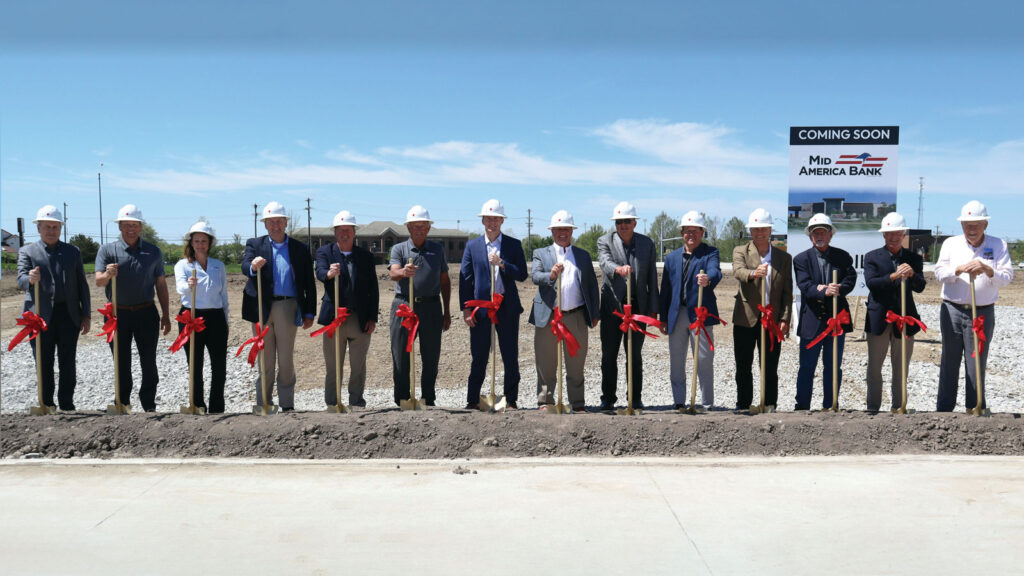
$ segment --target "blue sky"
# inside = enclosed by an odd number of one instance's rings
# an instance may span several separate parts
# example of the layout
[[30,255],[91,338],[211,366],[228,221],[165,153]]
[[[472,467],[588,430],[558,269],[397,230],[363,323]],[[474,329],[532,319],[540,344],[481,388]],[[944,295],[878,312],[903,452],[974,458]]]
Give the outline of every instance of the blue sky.
[[348,208],[362,221],[399,220],[411,204],[427,205],[437,225],[479,231],[478,208],[489,197],[502,199],[511,218],[505,229],[525,236],[528,208],[541,229],[557,208],[572,210],[578,223],[607,223],[614,203],[629,199],[650,222],[662,209],[676,217],[693,208],[728,219],[763,205],[782,218],[787,203],[789,126],[900,125],[899,202],[911,225],[916,225],[918,177],[925,176],[924,226],[954,232],[960,205],[977,197],[994,213],[990,233],[1024,240],[1024,74],[1023,7],[1010,2],[915,2],[868,4],[808,2],[353,2],[42,2],[6,3],[0,25],[0,224],[9,231],[44,203],[69,204],[69,231],[100,235],[96,173],[103,162],[103,221],[110,222],[121,204],[135,202],[165,240],[180,237],[199,216],[207,216],[221,237],[251,236],[253,205],[278,199],[305,224],[305,198],[311,198],[313,226],[328,226],[334,212]]

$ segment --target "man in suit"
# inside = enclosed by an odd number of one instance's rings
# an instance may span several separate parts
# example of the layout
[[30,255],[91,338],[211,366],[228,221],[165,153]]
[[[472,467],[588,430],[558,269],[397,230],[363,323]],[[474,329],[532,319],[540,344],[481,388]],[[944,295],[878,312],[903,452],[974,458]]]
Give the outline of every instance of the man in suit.
[[[628,336],[619,329],[622,320],[613,312],[623,312],[623,305],[631,303],[632,313],[656,317],[659,310],[656,259],[656,251],[650,238],[634,231],[637,223],[636,208],[630,202],[620,202],[614,209],[612,218],[616,229],[600,237],[597,243],[600,267],[603,277],[601,297],[602,386],[601,411],[613,411],[617,400],[618,359],[620,346]],[[632,331],[633,343],[632,376],[633,384],[633,408],[643,409],[642,395],[643,373],[642,350],[645,336],[642,332]],[[626,278],[632,282],[632,301],[627,301]]]
[[[844,296],[854,290],[857,275],[852,258],[848,252],[830,245],[835,229],[830,218],[824,214],[815,214],[808,222],[806,232],[811,239],[812,247],[794,257],[795,278],[801,294],[800,319],[799,323],[800,351],[795,410],[809,410],[811,401],[814,375],[819,355],[823,356],[823,408],[830,408],[833,402],[832,391],[833,360],[831,351],[832,337],[826,337],[808,350],[807,346],[826,330],[828,321],[833,317],[833,305],[838,304],[839,313],[845,312],[849,315],[849,304]],[[846,333],[838,337],[838,381],[841,386],[842,379],[842,361]],[[852,322],[841,324],[844,332],[852,329]],[[832,271],[838,271],[838,282],[832,282]],[[826,344],[830,347],[822,354],[822,349]]]
[[599,320],[599,294],[597,280],[590,255],[586,251],[571,245],[573,231],[576,227],[571,214],[564,210],[560,210],[552,216],[549,227],[555,244],[534,251],[531,272],[532,280],[538,287],[528,322],[535,326],[535,349],[537,374],[538,407],[543,412],[554,404],[557,381],[557,338],[552,332],[549,325],[557,302],[558,277],[562,278],[562,298],[561,302],[562,322],[579,344],[577,354],[572,357],[564,347],[563,356],[566,366],[566,386],[568,399],[574,413],[585,413],[584,380],[584,369],[588,348],[588,329],[596,326]]
[[491,300],[491,266],[494,266],[494,293],[504,295],[497,313],[496,334],[504,368],[504,391],[507,408],[516,409],[520,376],[518,356],[519,317],[523,311],[516,284],[527,279],[527,269],[521,242],[502,233],[501,228],[505,218],[504,206],[497,200],[492,199],[483,204],[480,215],[486,234],[475,238],[466,243],[460,271],[459,296],[464,320],[469,327],[472,362],[467,384],[467,409],[479,409],[480,390],[484,380],[491,349],[491,321],[486,310],[480,309],[474,315],[472,307],[465,306],[468,300]]
[[660,330],[669,335],[670,377],[674,402],[677,409],[685,407],[687,401],[686,388],[686,359],[692,344],[691,339],[696,338],[699,347],[700,361],[698,368],[698,377],[701,388],[701,403],[708,410],[714,405],[713,326],[720,322],[709,315],[705,322],[706,336],[700,329],[691,331],[689,325],[698,318],[696,310],[701,286],[705,288],[702,305],[711,315],[718,316],[717,302],[713,291],[722,278],[718,249],[703,243],[706,226],[703,216],[694,210],[683,215],[680,224],[680,232],[685,245],[665,257],[661,288],[660,320],[667,325]]
[[[256,322],[271,329],[264,340],[267,377],[277,382],[279,405],[284,412],[294,409],[294,387],[296,380],[294,361],[294,342],[298,325],[307,330],[312,326],[316,307],[315,299],[316,291],[312,259],[308,245],[286,235],[287,215],[284,207],[279,202],[270,202],[264,207],[261,217],[268,234],[247,240],[241,268],[249,278],[244,290],[242,306],[243,319],[253,323],[254,335]],[[256,380],[256,404],[263,404],[262,373]],[[258,310],[257,275],[261,279],[263,290],[263,309]],[[269,385],[267,393],[272,396],[273,388]]]
[[[54,206],[48,205],[40,208],[34,221],[40,236],[40,241],[19,248],[17,288],[27,291],[23,311],[33,311],[46,322],[48,329],[40,334],[41,358],[35,358],[42,368],[43,403],[52,407],[55,388],[54,363],[55,350],[60,369],[57,397],[60,409],[66,411],[75,410],[73,395],[76,383],[76,353],[79,334],[88,334],[90,326],[90,294],[79,249],[60,241],[63,220],[61,212]],[[40,290],[40,301],[36,303],[34,287],[38,283]],[[32,353],[36,355],[36,347],[32,345]]]
[[904,363],[908,366],[913,352],[914,336],[920,329],[916,324],[906,324],[906,358],[901,358],[903,332],[886,320],[887,312],[901,316],[901,283],[906,282],[908,286],[906,308],[907,316],[920,320],[913,297],[912,292],[923,292],[926,283],[923,273],[923,260],[921,256],[901,246],[909,228],[900,214],[893,212],[884,217],[879,231],[883,234],[885,245],[866,254],[864,261],[865,282],[870,292],[868,300],[864,329],[867,335],[868,348],[867,387],[867,411],[877,412],[880,408],[882,396],[882,365],[887,353],[891,349],[891,410],[898,410],[902,404],[902,372]]
[[[767,281],[768,304],[772,310],[772,318],[782,338],[788,335],[791,318],[793,290],[792,257],[785,251],[771,245],[772,217],[767,210],[757,209],[749,215],[747,227],[752,241],[733,250],[733,272],[739,283],[733,315],[733,329],[737,393],[736,410],[746,410],[752,405],[753,389],[752,365],[755,347],[765,359],[764,406],[776,406],[778,390],[778,367],[782,342],[766,342],[767,350],[761,349],[761,312],[758,307],[762,304],[762,291]],[[772,338],[772,334],[766,332],[766,338]]]
[[[349,405],[364,408],[366,404],[363,394],[366,376],[366,361],[372,335],[375,330],[379,311],[379,290],[376,276],[374,257],[368,250],[355,245],[356,217],[344,209],[333,218],[333,229],[336,242],[319,248],[316,255],[316,278],[325,284],[318,324],[327,326],[335,319],[338,306],[348,309],[349,316],[336,331],[333,337],[323,337],[322,342],[326,370],[325,383],[325,402],[327,406],[335,406],[338,402],[336,386],[335,357],[336,339],[341,339],[340,350],[340,367],[344,368],[346,347],[350,355]],[[339,302],[334,301],[334,284],[339,281]]]

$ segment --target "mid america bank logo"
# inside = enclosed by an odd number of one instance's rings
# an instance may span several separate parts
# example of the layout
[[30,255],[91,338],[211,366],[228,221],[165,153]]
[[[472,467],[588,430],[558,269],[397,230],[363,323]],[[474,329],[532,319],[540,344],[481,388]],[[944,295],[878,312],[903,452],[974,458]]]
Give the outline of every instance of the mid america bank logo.
[[859,154],[841,154],[834,160],[828,156],[810,155],[806,165],[800,167],[799,176],[881,176],[884,165],[888,158],[875,156],[867,152]]

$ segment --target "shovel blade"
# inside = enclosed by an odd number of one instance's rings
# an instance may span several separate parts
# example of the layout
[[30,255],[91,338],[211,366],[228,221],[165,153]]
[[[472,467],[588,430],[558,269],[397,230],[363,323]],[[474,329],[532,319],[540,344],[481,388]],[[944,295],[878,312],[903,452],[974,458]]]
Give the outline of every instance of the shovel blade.
[[278,411],[278,407],[273,405],[264,407],[263,405],[255,405],[252,410],[252,414],[264,416],[276,414]]
[[339,405],[331,405],[326,408],[326,412],[331,413],[350,413],[352,408],[342,403],[337,404]]
[[43,405],[41,406],[36,406],[30,407],[29,412],[32,415],[48,415],[55,414],[57,410],[53,407]]
[[616,410],[616,415],[627,415],[631,416],[640,414],[640,411],[635,409],[631,407],[626,407],[628,408]]
[[121,404],[113,404],[107,406],[106,411],[107,415],[131,415],[131,410],[129,406]]
[[567,414],[571,413],[571,408],[563,403],[559,403],[554,406],[554,413],[559,414]]
[[705,410],[703,406],[697,405],[690,405],[692,406],[681,408],[679,409],[680,413],[690,414],[693,415],[700,414],[704,414]]
[[417,411],[421,411],[426,409],[426,405],[425,401],[421,399],[417,399],[413,398],[413,399],[402,400],[400,403],[400,409],[404,411],[408,410]]
[[196,406],[181,406],[179,412],[183,414],[201,415],[205,415],[206,411],[204,408]]
[[491,413],[504,412],[508,406],[505,398],[501,396],[490,395],[485,398],[481,398],[481,410]]
[[977,407],[970,411],[973,415],[981,417],[990,417],[991,413],[990,409]]

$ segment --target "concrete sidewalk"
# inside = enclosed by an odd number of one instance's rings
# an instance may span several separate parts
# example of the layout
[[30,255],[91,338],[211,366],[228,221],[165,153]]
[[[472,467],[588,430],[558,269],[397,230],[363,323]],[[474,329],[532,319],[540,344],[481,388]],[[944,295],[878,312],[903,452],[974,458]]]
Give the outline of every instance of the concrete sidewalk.
[[[254,461],[250,460],[4,461],[0,465],[0,574],[463,574],[885,574],[1023,574],[1024,565],[1024,457],[901,457],[483,460],[463,461]],[[478,473],[454,474],[458,466]]]

